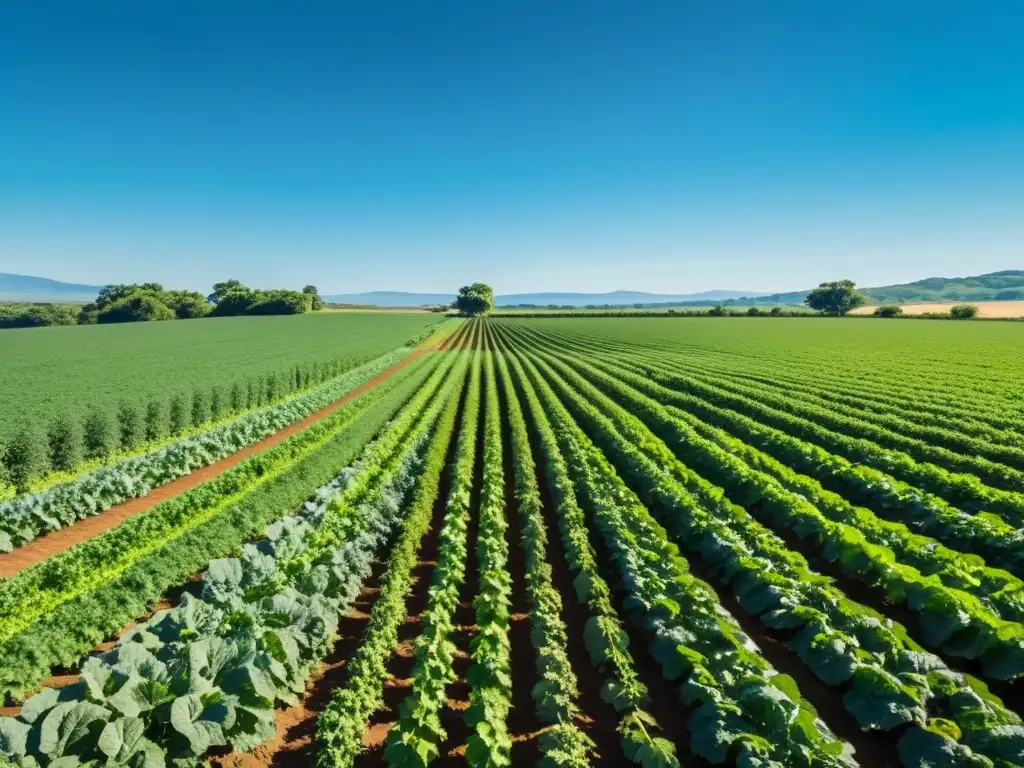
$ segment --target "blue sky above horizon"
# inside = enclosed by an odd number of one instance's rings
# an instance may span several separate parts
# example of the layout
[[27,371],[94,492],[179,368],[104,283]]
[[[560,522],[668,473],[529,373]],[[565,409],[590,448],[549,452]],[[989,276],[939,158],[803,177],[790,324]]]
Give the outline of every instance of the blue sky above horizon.
[[106,0],[102,3],[40,1],[0,5],[0,270],[86,283],[157,280],[170,286],[202,289],[229,276],[257,286],[317,284],[325,294],[380,289],[447,293],[466,281],[485,280],[499,292],[642,290],[679,293],[724,288],[772,292],[848,276],[867,286],[1020,267],[1024,259],[1024,5],[1018,2],[756,0],[613,2],[317,2]]

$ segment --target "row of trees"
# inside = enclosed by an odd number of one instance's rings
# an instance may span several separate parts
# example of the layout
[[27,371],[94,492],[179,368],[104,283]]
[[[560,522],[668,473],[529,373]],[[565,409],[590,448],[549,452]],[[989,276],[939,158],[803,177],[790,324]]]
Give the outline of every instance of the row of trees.
[[297,365],[285,371],[236,382],[226,387],[219,386],[142,401],[123,400],[113,412],[98,408],[79,414],[62,413],[46,425],[30,425],[15,433],[5,446],[0,445],[0,478],[24,491],[38,478],[52,472],[73,472],[86,461],[103,460],[118,454],[132,451],[268,404],[341,374],[347,366],[341,358],[331,361]]
[[136,322],[246,315],[300,314],[324,309],[325,305],[316,286],[308,285],[301,291],[281,289],[251,289],[234,279],[214,284],[212,293],[208,295],[193,291],[169,290],[159,283],[124,284],[108,285],[102,288],[94,301],[79,308],[66,304],[0,304],[0,328],[12,328],[60,325]]
[[297,314],[324,309],[324,303],[315,285],[308,285],[301,291],[278,289],[263,290],[249,288],[236,279],[214,284],[212,293],[206,296],[194,291],[168,290],[158,283],[108,285],[101,290],[95,302],[84,306],[79,316],[79,322],[84,324],[171,320],[215,316]]

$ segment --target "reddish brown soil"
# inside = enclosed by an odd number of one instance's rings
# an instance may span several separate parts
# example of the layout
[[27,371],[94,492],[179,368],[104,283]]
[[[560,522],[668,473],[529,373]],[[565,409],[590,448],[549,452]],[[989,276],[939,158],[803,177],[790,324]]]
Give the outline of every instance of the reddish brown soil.
[[[400,370],[428,352],[431,348],[422,347],[415,350],[397,363],[351,391],[330,405],[279,431],[215,463],[152,490],[147,496],[129,500],[60,530],[40,537],[6,554],[0,555],[0,578],[8,578],[25,569],[114,528],[124,521],[151,509],[158,504],[188,491],[221,475],[251,456],[269,449],[310,426],[396,374]],[[433,348],[440,350],[447,348],[448,339]]]

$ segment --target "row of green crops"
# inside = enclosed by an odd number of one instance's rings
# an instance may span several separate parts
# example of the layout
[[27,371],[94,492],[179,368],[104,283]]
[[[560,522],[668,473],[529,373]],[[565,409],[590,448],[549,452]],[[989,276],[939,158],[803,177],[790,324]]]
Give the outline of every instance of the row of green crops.
[[348,312],[344,313],[314,313],[302,316],[211,319],[201,323],[154,323],[22,329],[0,336],[0,360],[4,360],[4,375],[0,380],[0,443],[29,424],[41,428],[62,413],[82,415],[94,408],[113,414],[121,401],[131,401],[142,411],[151,399],[167,404],[174,394],[189,396],[197,389],[208,396],[216,387],[229,402],[234,383],[240,383],[247,394],[249,379],[265,382],[268,374],[283,377],[313,365],[340,373],[422,337],[439,325],[440,317],[427,313]]
[[347,665],[347,677],[317,720],[316,740],[319,748],[317,763],[322,768],[332,768],[351,765],[362,750],[362,737],[369,718],[382,704],[384,683],[387,676],[387,662],[397,645],[398,629],[406,614],[405,598],[412,584],[412,573],[421,541],[432,519],[441,477],[455,429],[466,369],[463,365],[453,379],[458,381],[449,396],[410,503],[402,530],[387,560],[386,568],[368,624],[360,638],[360,644]]
[[[836,696],[862,728],[898,733],[900,758],[905,766],[1024,764],[1024,729],[1019,718],[978,680],[962,673],[964,663],[995,681],[1020,677],[1024,670],[1024,627],[1020,623],[1024,594],[1020,579],[954,547],[970,530],[973,542],[987,541],[998,564],[1014,564],[1013,529],[991,514],[973,516],[879,471],[847,464],[830,468],[820,443],[796,443],[779,424],[757,421],[760,403],[752,392],[745,395],[746,410],[728,408],[713,395],[730,391],[725,383],[690,385],[700,377],[687,367],[683,350],[653,352],[642,343],[632,345],[502,321],[494,328],[511,360],[521,368],[519,387],[533,385],[567,455],[579,455],[574,487],[593,515],[604,506],[629,507],[625,500],[633,491],[664,527],[664,532],[733,592],[741,609],[760,619],[766,635],[784,637],[795,655],[820,679],[836,688]],[[768,745],[722,730],[727,743],[758,744],[762,758],[800,765],[776,752],[795,739],[778,733],[764,735]],[[904,510],[904,520],[892,521],[851,503],[841,494],[856,486],[871,506],[873,484],[877,495],[891,498],[883,511]],[[883,614],[899,602],[919,615],[918,639],[939,654],[928,654],[905,629]],[[620,521],[604,539],[612,556],[636,532]],[[869,598],[883,613],[842,594],[855,580],[870,588]],[[799,549],[840,579],[837,584],[813,571],[801,555],[789,550],[802,539]],[[593,484],[603,471],[611,485],[603,498]],[[660,658],[665,675],[690,672],[692,660],[671,671]],[[927,518],[932,539],[914,530]],[[723,759],[691,744],[692,749],[717,763]],[[930,514],[912,514],[911,498]],[[788,408],[804,418],[805,401]],[[632,583],[655,584],[650,574]],[[943,536],[943,514],[953,531]],[[720,610],[713,590],[708,599]]]
[[449,357],[435,369],[436,386],[424,386],[350,467],[320,488],[298,512],[269,527],[259,542],[245,546],[241,557],[211,562],[204,572],[201,596],[186,595],[176,608],[159,612],[127,633],[111,650],[83,664],[81,681],[58,691],[50,689],[27,700],[18,717],[0,720],[5,753],[24,764],[33,759],[40,765],[81,764],[98,759],[108,766],[193,764],[212,748],[226,745],[237,750],[251,749],[275,733],[275,705],[294,703],[304,691],[306,680],[336,640],[339,614],[357,594],[376,555],[399,525],[410,531],[422,485],[437,462],[435,447],[441,434],[446,441],[463,365]]
[[428,592],[427,605],[422,617],[422,630],[416,641],[411,691],[401,704],[398,721],[389,732],[386,756],[389,765],[409,768],[428,765],[440,756],[440,746],[449,736],[442,724],[440,713],[445,702],[447,688],[455,679],[456,646],[452,638],[455,614],[466,573],[468,555],[467,541],[480,406],[481,358],[476,354],[467,388],[450,485],[439,540],[438,556]]
[[[93,538],[0,582],[0,685],[14,692],[30,687],[56,663],[67,665],[148,607],[148,602],[139,607],[139,595],[151,601],[214,558],[232,551],[246,535],[253,535],[288,509],[296,508],[312,489],[329,481],[338,471],[340,457],[354,458],[353,450],[360,448],[407,398],[414,407],[429,398],[445,378],[447,361],[429,356],[336,412],[270,450],[252,457],[218,478],[135,517],[99,537]],[[221,521],[229,521],[221,535],[214,535]],[[390,430],[391,440],[400,439],[400,433]],[[408,415],[399,422],[408,425]]]
[[401,348],[378,358],[294,398],[251,412],[231,421],[176,441],[155,451],[104,465],[67,483],[0,503],[0,553],[8,552],[41,534],[57,530],[86,517],[98,514],[129,499],[144,496],[154,488],[195,471],[277,432],[332,403],[396,363],[409,353],[409,348]]
[[[1002,680],[1024,675],[1024,603],[1024,582],[1004,571],[989,568],[926,537],[911,533],[904,525],[878,520],[869,509],[855,509],[838,496],[824,491],[812,481],[775,462],[754,454],[742,443],[719,433],[716,440],[707,440],[656,402],[610,376],[597,372],[578,359],[570,367],[554,361],[555,369],[591,402],[608,404],[605,391],[626,407],[696,469],[719,484],[735,502],[756,510],[776,531],[790,532],[813,543],[824,559],[838,561],[842,570],[852,577],[883,589],[891,603],[906,602],[911,610],[920,613],[920,631],[925,644],[954,656],[980,660],[986,675]],[[645,435],[632,433],[624,411],[607,404],[621,432],[638,441]],[[673,453],[649,442],[651,455],[671,468]],[[623,371],[621,379],[642,385],[643,379]],[[598,384],[596,388],[571,368],[578,368]],[[698,494],[703,490],[691,483]]]
[[[188,369],[164,372],[161,389],[147,397],[144,393],[152,391],[152,381],[140,382],[136,389],[122,389],[124,381],[115,377],[92,383],[85,371],[74,368],[73,359],[46,360],[42,351],[33,359],[5,358],[5,380],[19,381],[22,365],[38,374],[34,387],[45,387],[45,378],[51,367],[64,375],[51,392],[47,389],[8,393],[20,411],[8,415],[13,423],[8,424],[0,412],[0,498],[29,490],[41,490],[113,460],[151,451],[173,440],[200,431],[228,419],[277,402],[329,380],[403,345],[412,345],[434,331],[436,326],[415,324],[408,335],[396,335],[397,328],[379,332],[367,327],[367,336],[339,344],[339,337],[321,339],[324,351],[310,359],[282,362],[259,374],[259,343],[250,340],[250,357],[227,379],[222,369],[206,380],[196,380],[186,389],[180,383],[190,378]],[[97,392],[97,397],[76,407],[78,391],[64,392],[69,382],[87,390],[105,383],[108,391]],[[52,396],[59,404],[55,413],[48,409],[34,412],[34,398]],[[168,360],[155,356],[160,350],[149,349],[138,365],[144,368],[147,361],[156,368]],[[183,350],[174,350],[173,355],[194,355],[193,342],[182,338]],[[209,351],[222,356],[226,351],[219,345]],[[306,324],[297,327],[313,330],[320,324]]]
[[714,591],[692,577],[668,535],[616,475],[608,461],[587,437],[527,359],[515,359],[523,385],[534,389],[542,407],[532,415],[537,422],[550,420],[560,450],[568,463],[575,490],[593,517],[593,523],[618,571],[619,586],[630,591],[626,619],[650,633],[649,653],[658,661],[664,677],[680,682],[680,697],[687,709],[691,751],[717,764],[728,758],[774,766],[848,765],[844,746],[799,695],[792,680],[776,672],[751,646],[736,623],[723,621]]

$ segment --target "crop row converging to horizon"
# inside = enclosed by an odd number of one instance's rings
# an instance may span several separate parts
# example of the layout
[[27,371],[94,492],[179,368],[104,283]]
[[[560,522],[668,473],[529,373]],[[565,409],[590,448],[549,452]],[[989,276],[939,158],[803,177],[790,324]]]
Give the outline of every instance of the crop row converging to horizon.
[[[19,766],[227,766],[244,751],[258,765],[904,767],[1024,767],[1024,345],[1021,326],[996,324],[477,319],[422,322],[417,349],[395,343],[232,421],[259,418],[259,436],[316,413],[283,439],[100,533],[4,572],[4,559],[47,540],[14,535],[0,558],[0,690],[9,698],[0,722],[0,756]],[[96,519],[116,511],[123,497],[87,484],[111,479],[90,468],[73,481],[8,500],[6,511],[61,529],[85,515],[66,512],[88,493]],[[189,441],[226,426],[201,425]]]

